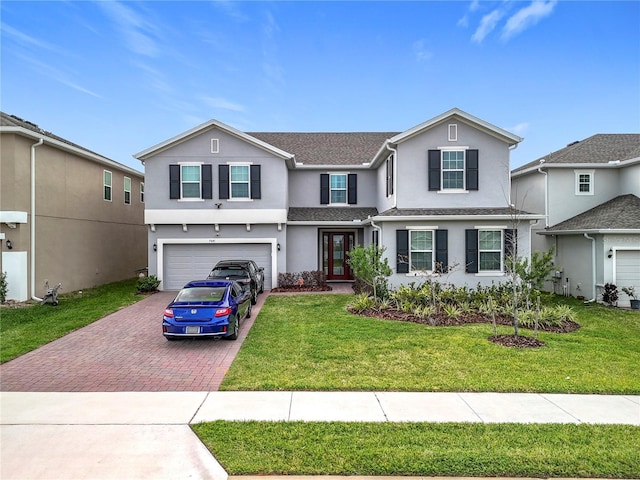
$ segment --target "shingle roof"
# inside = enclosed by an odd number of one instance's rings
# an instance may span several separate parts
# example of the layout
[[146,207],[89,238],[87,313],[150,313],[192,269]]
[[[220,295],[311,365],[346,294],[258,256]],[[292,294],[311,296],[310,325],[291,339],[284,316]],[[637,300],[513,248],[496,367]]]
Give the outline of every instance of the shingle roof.
[[596,134],[586,139],[569,144],[567,147],[547,155],[513,170],[513,172],[516,172],[540,165],[540,162],[543,158],[545,164],[606,164],[611,161],[622,161],[640,157],[640,134]]
[[387,139],[395,136],[398,132],[364,132],[342,133],[272,133],[264,132],[252,133],[248,132],[249,135],[291,154],[295,155],[296,163],[307,165],[360,165],[372,161],[375,155]]
[[501,207],[499,208],[447,208],[403,209],[393,208],[380,213],[378,217],[393,217],[416,216],[505,216],[514,216],[531,215],[531,213],[520,210],[515,210],[508,207]]
[[23,119],[19,117],[2,112],[0,112],[0,127],[19,127],[49,138],[84,151],[91,154],[103,157],[103,156],[93,151],[79,145],[64,138],[54,134],[41,128],[37,125],[29,121]]
[[625,230],[628,229],[640,229],[640,198],[632,194],[627,194],[615,198],[589,210],[553,226],[548,228],[547,231],[569,231],[617,229]]
[[373,208],[351,207],[321,207],[317,208],[291,207],[288,212],[288,221],[346,222],[351,222],[354,220],[364,220],[377,214],[377,209]]

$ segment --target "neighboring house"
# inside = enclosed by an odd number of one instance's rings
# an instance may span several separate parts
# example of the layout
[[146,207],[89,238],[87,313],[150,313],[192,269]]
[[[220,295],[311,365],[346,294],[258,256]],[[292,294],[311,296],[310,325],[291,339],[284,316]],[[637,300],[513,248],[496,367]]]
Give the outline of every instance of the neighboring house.
[[[546,251],[551,247],[555,248],[557,269],[553,287],[556,293],[584,297],[589,300],[598,297],[600,288],[606,283],[615,283],[618,287],[633,286],[640,292],[640,134],[596,134],[512,171],[512,197],[519,208],[544,214],[545,220],[534,226],[535,237],[532,243],[534,250]],[[629,306],[629,298],[621,292],[619,305]]]
[[278,273],[324,270],[330,282],[354,280],[346,260],[351,247],[375,243],[384,247],[394,271],[390,279],[391,285],[423,280],[439,270],[452,270],[442,278],[473,287],[506,279],[505,259],[516,243],[519,255],[529,256],[530,222],[543,217],[511,208],[509,152],[523,139],[455,108],[404,132],[372,133],[244,133],[214,119],[135,155],[145,166],[146,184],[145,223],[149,225],[150,273],[158,275],[163,290],[176,290],[190,280],[206,276],[213,265],[222,258],[252,258],[265,269],[266,289],[277,286]]
[[8,299],[21,301],[45,296],[45,280],[52,287],[59,283],[63,284],[60,294],[136,276],[136,270],[147,267],[146,237],[147,229],[143,222],[144,202],[144,177],[140,172],[108,159],[43,130],[31,122],[0,112],[0,231],[1,257],[0,270],[7,273]]

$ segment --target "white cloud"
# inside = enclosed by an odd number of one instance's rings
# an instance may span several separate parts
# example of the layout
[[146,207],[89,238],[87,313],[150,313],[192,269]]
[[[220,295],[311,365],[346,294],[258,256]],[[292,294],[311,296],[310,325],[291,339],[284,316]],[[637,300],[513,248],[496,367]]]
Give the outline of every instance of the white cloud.
[[433,57],[433,53],[427,48],[425,39],[421,39],[413,43],[413,51],[415,55],[418,62],[427,61]]
[[140,15],[128,6],[116,1],[102,1],[97,3],[119,28],[128,47],[134,52],[141,55],[152,57],[158,56],[160,49],[157,45],[156,41],[153,37],[156,30],[155,26],[151,23],[142,15]]
[[483,16],[479,26],[475,32],[472,37],[472,41],[477,43],[481,43],[487,35],[493,31],[496,27],[499,21],[504,17],[505,13],[502,9],[496,9],[491,12]]
[[521,9],[515,14],[508,19],[502,31],[501,39],[507,40],[520,33],[526,29],[536,24],[545,17],[551,14],[558,0],[533,0],[530,5]]
[[528,129],[530,124],[527,122],[522,122],[508,129],[510,131],[520,136],[522,136]]
[[211,108],[239,112],[244,112],[245,110],[244,106],[230,101],[226,99],[218,97],[212,97],[204,96],[199,99]]

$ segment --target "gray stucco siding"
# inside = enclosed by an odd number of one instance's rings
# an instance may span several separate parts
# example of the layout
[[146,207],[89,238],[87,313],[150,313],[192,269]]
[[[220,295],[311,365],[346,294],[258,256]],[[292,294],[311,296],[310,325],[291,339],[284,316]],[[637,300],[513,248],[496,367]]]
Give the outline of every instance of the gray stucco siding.
[[[288,171],[284,160],[264,150],[219,130],[212,129],[163,151],[146,161],[146,207],[150,209],[176,208],[193,209],[209,209],[216,208],[215,203],[222,203],[222,208],[236,209],[255,208],[261,209],[286,208],[289,200],[287,195]],[[199,162],[212,165],[213,198],[209,200],[192,201],[182,200],[170,200],[169,195],[169,165],[181,162]],[[219,199],[218,178],[218,166],[229,162],[248,163],[261,166],[261,199],[241,201]],[[218,140],[220,153],[211,153],[211,138]]]
[[[507,144],[499,140],[465,124],[458,122],[458,141],[448,141],[447,132],[447,123],[435,127],[398,145],[397,168],[397,208],[417,208],[426,205],[433,208],[474,206],[495,207],[508,206],[510,193],[509,180],[509,150]],[[466,147],[479,150],[479,190],[462,193],[448,193],[429,191],[428,184],[428,151],[449,148]]]

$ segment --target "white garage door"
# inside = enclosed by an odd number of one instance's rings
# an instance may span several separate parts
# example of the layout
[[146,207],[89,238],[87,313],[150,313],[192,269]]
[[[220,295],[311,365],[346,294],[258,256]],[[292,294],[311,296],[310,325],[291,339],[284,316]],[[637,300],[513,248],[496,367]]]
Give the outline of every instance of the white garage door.
[[[616,277],[615,282],[620,292],[622,287],[634,286],[637,293],[640,291],[640,250],[616,250]],[[627,295],[621,292],[619,297],[619,305],[624,306],[629,306],[629,299]]]
[[178,290],[191,280],[205,279],[218,261],[228,259],[247,259],[254,260],[258,266],[264,268],[265,289],[271,289],[271,244],[164,244],[163,290]]

